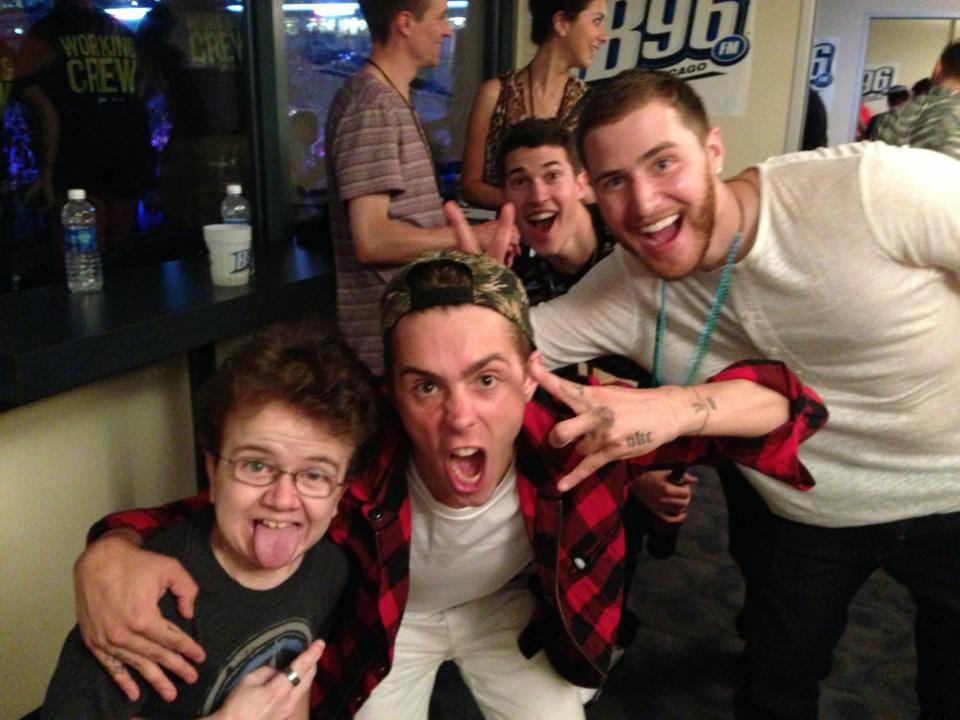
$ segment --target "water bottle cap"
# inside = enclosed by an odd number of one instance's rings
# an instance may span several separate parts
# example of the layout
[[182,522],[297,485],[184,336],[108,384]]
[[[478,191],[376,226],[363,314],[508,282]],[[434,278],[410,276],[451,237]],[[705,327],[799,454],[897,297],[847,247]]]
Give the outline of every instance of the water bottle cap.
[[84,189],[75,189],[68,189],[67,194],[68,200],[86,200],[86,193]]
[[242,194],[242,186],[239,184],[228,184],[226,187],[226,195],[238,195]]

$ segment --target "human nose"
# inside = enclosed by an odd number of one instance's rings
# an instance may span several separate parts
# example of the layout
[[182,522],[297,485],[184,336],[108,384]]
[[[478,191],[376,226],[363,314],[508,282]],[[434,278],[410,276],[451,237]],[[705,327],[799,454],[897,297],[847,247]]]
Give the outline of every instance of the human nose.
[[644,217],[649,215],[654,212],[658,201],[659,194],[654,183],[646,182],[637,177],[630,178],[630,194],[634,212],[637,216]]
[[286,471],[277,470],[274,481],[268,488],[268,492],[263,496],[266,502],[273,507],[278,508],[292,508],[298,506],[300,501],[299,494],[296,486],[294,473]]
[[541,179],[534,179],[531,184],[531,200],[538,202],[545,200],[549,195],[546,184]]
[[445,399],[444,412],[446,424],[451,428],[456,430],[463,429],[471,425],[476,416],[473,400],[467,392],[463,390],[455,389],[450,392]]

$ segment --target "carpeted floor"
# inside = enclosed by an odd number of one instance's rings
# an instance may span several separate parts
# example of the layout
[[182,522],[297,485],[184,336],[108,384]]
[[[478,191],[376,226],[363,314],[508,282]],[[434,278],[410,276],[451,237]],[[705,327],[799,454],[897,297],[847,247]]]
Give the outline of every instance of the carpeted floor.
[[[726,507],[717,481],[709,474],[698,484],[694,511],[681,533],[676,555],[664,561],[642,556],[629,603],[642,620],[639,634],[596,701],[587,707],[587,720],[726,720],[732,717],[733,694],[738,681],[742,645],[733,628],[742,597],[742,580],[726,552]],[[915,659],[912,635],[912,603],[906,591],[884,574],[876,574],[861,591],[851,610],[850,624],[836,652],[831,676],[821,685],[820,720],[905,720],[918,716],[913,686]],[[443,667],[431,709],[431,720],[474,720],[482,717],[451,665]]]

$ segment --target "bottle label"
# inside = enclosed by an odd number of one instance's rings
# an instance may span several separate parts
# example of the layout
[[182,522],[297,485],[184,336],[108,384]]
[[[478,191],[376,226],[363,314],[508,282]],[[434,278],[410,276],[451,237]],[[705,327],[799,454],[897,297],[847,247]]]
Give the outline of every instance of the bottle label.
[[97,252],[96,233],[94,227],[67,227],[65,235],[65,242],[67,249],[77,252]]

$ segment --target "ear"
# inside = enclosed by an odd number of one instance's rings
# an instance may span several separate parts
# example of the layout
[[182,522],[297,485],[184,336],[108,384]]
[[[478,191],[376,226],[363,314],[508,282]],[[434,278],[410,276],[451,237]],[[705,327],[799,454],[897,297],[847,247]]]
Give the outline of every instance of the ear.
[[216,497],[219,487],[219,483],[217,477],[217,467],[218,459],[211,453],[204,450],[204,462],[209,488],[209,498],[212,504],[216,502]]
[[705,139],[704,146],[707,153],[708,161],[710,169],[713,174],[718,174],[722,171],[725,154],[725,150],[720,129],[717,125],[709,130]]
[[347,490],[350,484],[351,475],[349,471],[342,480],[344,484],[337,488],[335,495],[336,502],[331,517],[335,517],[337,515],[339,508],[339,504]]
[[577,196],[579,200],[583,201],[589,190],[589,176],[586,170],[581,170],[575,174],[575,180],[577,187]]
[[397,14],[394,19],[394,25],[401,36],[408,37],[412,31],[412,26],[416,19],[415,15],[412,12],[403,10]]
[[542,363],[542,356],[539,350],[534,350],[528,358],[525,368],[525,375],[523,389],[525,399],[528,403],[532,398],[538,386],[537,382],[533,378],[530,369],[531,364],[536,363]]
[[934,85],[940,84],[943,80],[944,75],[942,61],[938,58],[935,64],[931,79]]
[[552,27],[555,34],[560,37],[565,37],[569,31],[572,23],[567,14],[562,11],[557,11],[552,18]]

